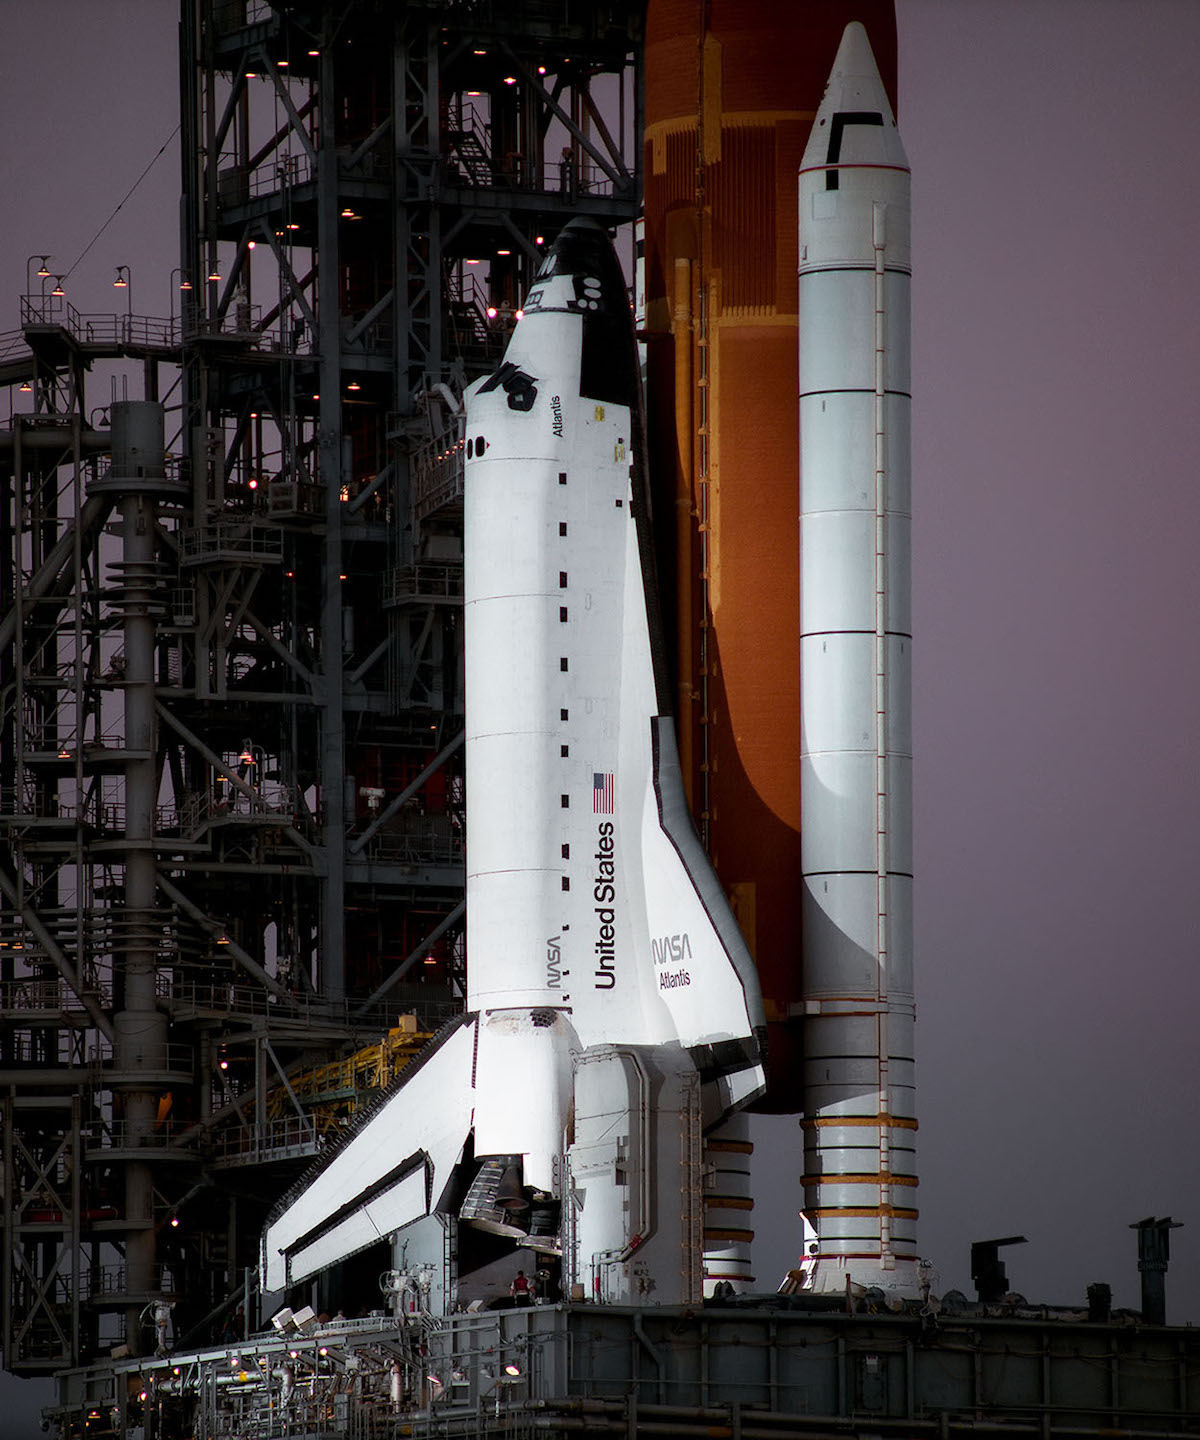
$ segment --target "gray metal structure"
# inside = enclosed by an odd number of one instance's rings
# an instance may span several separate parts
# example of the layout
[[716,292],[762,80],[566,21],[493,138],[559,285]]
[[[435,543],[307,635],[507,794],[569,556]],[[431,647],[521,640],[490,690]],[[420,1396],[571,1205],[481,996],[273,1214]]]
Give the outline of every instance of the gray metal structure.
[[89,1419],[122,1435],[139,1423],[156,1440],[255,1440],[286,1436],[344,1440],[390,1440],[401,1435],[483,1437],[598,1435],[696,1437],[898,1437],[978,1435],[1001,1437],[1150,1437],[1197,1434],[1200,1409],[1200,1335],[1190,1328],[1144,1327],[1131,1315],[1091,1324],[1078,1314],[1025,1306],[965,1307],[959,1315],[848,1313],[835,1306],[820,1312],[780,1308],[544,1307],[435,1319],[427,1315],[339,1322],[308,1333],[72,1373],[63,1380],[62,1434],[82,1437]]
[[[22,300],[22,332],[0,355],[13,420],[0,431],[0,1095],[3,1101],[3,1364],[23,1376],[215,1337],[255,1300],[246,1281],[264,1211],[344,1118],[462,1001],[461,387],[501,353],[513,307],[565,217],[584,212],[611,226],[632,220],[639,200],[640,5],[378,3],[374,0],[181,0],[182,207],[177,316],[81,316],[39,275]],[[99,361],[142,374],[141,398],[95,411],[87,375]]]

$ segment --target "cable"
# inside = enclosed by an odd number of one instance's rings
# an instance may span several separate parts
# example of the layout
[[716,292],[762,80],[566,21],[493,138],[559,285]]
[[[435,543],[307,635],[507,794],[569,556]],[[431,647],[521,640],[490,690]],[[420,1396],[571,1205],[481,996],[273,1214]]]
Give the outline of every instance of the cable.
[[96,242],[112,222],[125,203],[132,195],[171,142],[179,133],[181,126],[177,125],[151,160],[82,252],[62,276],[65,281],[82,261]]

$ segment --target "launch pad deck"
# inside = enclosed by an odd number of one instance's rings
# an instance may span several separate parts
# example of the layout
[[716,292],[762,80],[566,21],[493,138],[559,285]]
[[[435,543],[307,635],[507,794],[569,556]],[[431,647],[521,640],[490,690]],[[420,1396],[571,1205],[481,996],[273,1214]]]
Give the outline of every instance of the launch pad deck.
[[123,1360],[65,1374],[58,1417],[63,1437],[142,1434],[155,1440],[255,1440],[286,1436],[328,1440],[389,1440],[398,1436],[654,1435],[754,1437],[785,1436],[1111,1435],[1138,1436],[1200,1434],[1200,1333],[1190,1327],[1145,1326],[1132,1314],[1093,1324],[1075,1312],[1030,1306],[980,1307],[955,1315],[869,1313],[744,1305],[690,1309],[535,1305],[524,1308],[449,1316],[372,1317],[328,1323],[305,1335],[257,1337],[207,1350]]

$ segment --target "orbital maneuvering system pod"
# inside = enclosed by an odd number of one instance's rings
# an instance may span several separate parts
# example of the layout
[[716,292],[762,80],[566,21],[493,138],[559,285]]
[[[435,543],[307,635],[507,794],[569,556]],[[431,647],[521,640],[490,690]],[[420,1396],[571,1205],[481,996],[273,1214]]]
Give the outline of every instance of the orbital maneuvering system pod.
[[571,221],[546,257],[498,370],[469,389],[466,402],[465,558],[467,833],[467,1008],[320,1170],[277,1205],[263,1234],[263,1289],[283,1290],[431,1213],[458,1218],[460,1303],[494,1294],[499,1269],[534,1251],[551,1294],[618,1302],[690,1303],[699,1299],[703,1220],[699,1173],[700,1135],[762,1092],[764,1015],[754,965],[689,818],[677,760],[655,596],[636,342],[624,279],[608,236],[590,221]]

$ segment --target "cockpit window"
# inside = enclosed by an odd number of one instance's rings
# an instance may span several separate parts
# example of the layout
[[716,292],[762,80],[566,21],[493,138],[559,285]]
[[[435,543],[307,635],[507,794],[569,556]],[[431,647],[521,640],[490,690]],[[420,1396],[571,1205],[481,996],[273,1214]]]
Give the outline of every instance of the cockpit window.
[[485,394],[502,387],[507,396],[508,406],[511,410],[529,412],[532,408],[537,394],[537,390],[534,378],[518,368],[515,364],[506,361],[494,372],[480,388],[478,393]]

